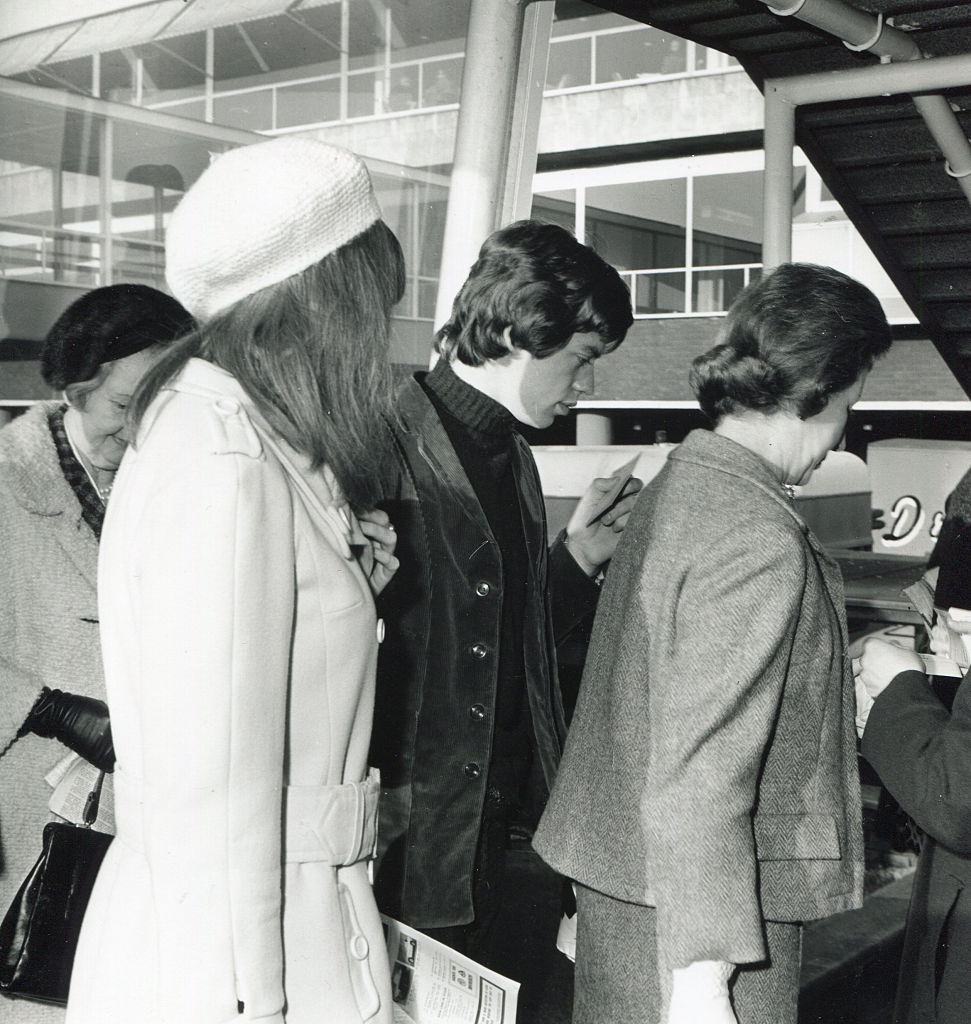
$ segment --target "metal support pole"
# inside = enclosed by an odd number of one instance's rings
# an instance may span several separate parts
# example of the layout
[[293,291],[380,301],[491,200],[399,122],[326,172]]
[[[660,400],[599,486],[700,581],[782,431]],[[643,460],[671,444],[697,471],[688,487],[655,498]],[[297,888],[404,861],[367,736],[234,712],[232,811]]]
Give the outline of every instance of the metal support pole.
[[795,107],[775,88],[776,80],[765,82],[765,131],[764,135],[765,165],[763,180],[763,244],[762,261],[766,271],[791,260],[793,174],[792,168],[795,139]]
[[607,413],[588,411],[579,411],[576,416],[576,445],[608,445],[612,443],[613,434],[611,417]]
[[[842,0],[806,0],[781,10],[777,9],[784,0],[760,0],[778,15],[789,15],[833,35],[854,51],[868,51],[899,67],[914,62],[923,63],[924,54],[912,36],[886,23],[883,18],[861,10]],[[971,144],[946,99],[940,95],[914,95],[913,101],[928,129],[947,161],[947,165],[967,198],[971,201]],[[855,75],[855,71],[831,73],[829,77]],[[893,88],[892,92],[910,92],[913,88]],[[916,82],[923,77],[918,70],[912,80]]]
[[532,209],[532,184],[536,166],[539,128],[548,67],[549,53],[555,7],[553,0],[531,3],[526,11],[510,137],[506,182],[502,199],[502,207],[497,226],[529,217]]
[[524,20],[525,4],[520,0],[472,0],[456,137],[455,151],[447,209],[435,320],[436,329],[448,320],[455,294],[461,286],[485,237],[496,227],[506,178],[506,166]]

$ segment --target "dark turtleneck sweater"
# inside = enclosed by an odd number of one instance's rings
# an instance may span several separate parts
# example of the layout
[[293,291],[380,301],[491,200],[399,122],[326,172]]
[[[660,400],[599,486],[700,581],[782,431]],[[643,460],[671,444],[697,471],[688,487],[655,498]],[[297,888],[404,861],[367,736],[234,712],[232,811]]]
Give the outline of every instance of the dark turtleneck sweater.
[[521,510],[512,464],[518,422],[506,408],[457,377],[444,358],[420,382],[432,402],[483,511],[500,552],[503,582],[496,701],[489,783],[508,803],[512,819],[532,818],[528,788],[533,756],[532,724],[527,701],[524,659],[523,624],[529,568]]

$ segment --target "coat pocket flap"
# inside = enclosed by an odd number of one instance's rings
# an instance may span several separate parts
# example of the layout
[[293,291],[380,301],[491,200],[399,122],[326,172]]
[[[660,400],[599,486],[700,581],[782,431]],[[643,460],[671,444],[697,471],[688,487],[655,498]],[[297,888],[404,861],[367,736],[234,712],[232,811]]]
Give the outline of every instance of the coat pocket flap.
[[757,856],[760,861],[791,860],[838,860],[841,856],[840,843],[835,819],[829,814],[760,814],[755,817],[754,828]]

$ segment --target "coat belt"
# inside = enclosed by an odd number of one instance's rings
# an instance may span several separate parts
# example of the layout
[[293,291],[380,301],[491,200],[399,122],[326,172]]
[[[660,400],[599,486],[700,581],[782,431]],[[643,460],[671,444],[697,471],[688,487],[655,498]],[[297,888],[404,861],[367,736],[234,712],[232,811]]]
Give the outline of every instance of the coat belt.
[[[371,768],[366,779],[357,783],[316,786],[285,786],[283,797],[284,827],[284,860],[289,863],[319,862],[335,866],[345,866],[373,857],[376,844],[380,772]],[[115,808],[119,841],[144,854],[144,808],[153,802],[141,780],[119,770],[115,775]],[[215,787],[194,790],[192,796],[193,809],[180,808],[173,817],[177,823],[172,830],[174,836],[193,819],[201,827],[221,813],[225,814],[225,792]]]
[[286,786],[285,822],[286,844],[284,857],[287,862],[322,862],[337,866],[348,865],[373,856],[377,837],[378,800],[380,792],[380,775],[376,769],[370,769],[367,779],[361,782],[329,786]]

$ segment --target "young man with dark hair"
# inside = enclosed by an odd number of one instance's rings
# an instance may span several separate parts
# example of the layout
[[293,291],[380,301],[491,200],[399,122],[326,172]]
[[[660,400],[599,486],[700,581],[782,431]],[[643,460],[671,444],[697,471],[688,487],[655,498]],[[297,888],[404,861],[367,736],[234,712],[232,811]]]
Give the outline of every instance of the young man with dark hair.
[[621,343],[632,321],[629,293],[615,270],[561,227],[523,220],[489,236],[439,335],[440,358],[432,372],[416,374],[400,391],[394,432],[399,459],[387,484],[385,507],[397,532],[400,570],[379,601],[387,632],[380,654],[371,763],[381,769],[383,783],[376,892],[381,909],[522,982],[520,1021],[528,1021],[542,995],[539,983],[553,957],[562,882],[533,852],[529,842],[555,774],[566,730],[557,679],[555,648],[594,610],[599,592],[596,577],[613,553],[641,482],[631,480],[619,502],[591,525],[591,512],[612,481],[595,479],[563,534],[549,548],[540,479],[520,426],[547,427],[593,388],[593,362]]

